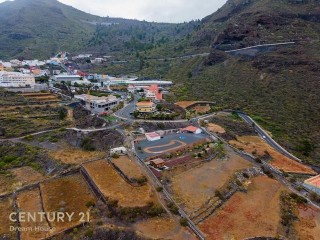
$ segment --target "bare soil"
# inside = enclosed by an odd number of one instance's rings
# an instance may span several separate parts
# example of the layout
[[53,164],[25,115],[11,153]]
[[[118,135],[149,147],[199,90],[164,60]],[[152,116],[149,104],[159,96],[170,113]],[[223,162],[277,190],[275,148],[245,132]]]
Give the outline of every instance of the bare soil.
[[8,238],[9,239],[14,239],[15,233],[16,232],[10,232],[10,226],[15,226],[15,224],[10,221],[9,220],[9,216],[13,211],[14,213],[13,204],[13,200],[9,198],[5,198],[7,199],[1,199],[0,202],[0,239],[4,238],[6,235]]
[[300,239],[307,240],[315,240],[320,239],[320,210],[315,208],[315,207],[308,205],[300,205],[298,208],[299,217],[299,221],[296,224],[295,229],[297,230],[297,234]]
[[199,224],[200,229],[207,235],[207,239],[211,240],[232,239],[243,239],[257,236],[276,237],[278,233],[278,227],[280,224],[280,195],[284,188],[276,181],[264,176],[253,179],[251,184],[249,185],[247,193],[239,192],[232,196],[230,200],[215,214],[211,216],[203,222]]
[[80,220],[80,213],[87,213],[89,210],[86,204],[91,201],[96,203],[96,201],[91,191],[88,187],[83,177],[79,174],[72,175],[53,180],[40,184],[40,188],[42,193],[43,200],[43,204],[45,212],[66,212],[70,213],[74,212],[75,214],[71,222],[60,222],[54,221],[51,225],[56,228],[58,232],[69,228],[81,223]]
[[208,106],[201,106],[199,105],[192,108],[192,110],[194,110],[198,113],[206,113],[211,110],[211,108],[208,104]]
[[212,132],[219,133],[223,134],[224,133],[226,132],[224,128],[219,125],[211,123],[209,123],[207,129]]
[[62,150],[53,151],[49,151],[49,156],[58,161],[62,162],[66,164],[80,164],[87,161],[100,158],[104,158],[105,157],[105,153],[104,152],[96,151],[91,152],[71,147],[67,147]]
[[185,228],[181,227],[180,224],[172,219],[168,218],[152,218],[154,219],[150,219],[136,223],[134,226],[136,233],[140,236],[151,239],[165,239],[186,240],[194,240],[198,239]]
[[143,175],[141,171],[139,166],[132,160],[126,155],[122,156],[118,157],[120,158],[116,158],[112,159],[112,161],[116,166],[120,168],[123,173],[129,178],[134,178],[136,179],[142,176]]
[[45,176],[37,171],[30,167],[26,166],[27,167],[22,167],[9,170],[15,177],[16,182],[17,180],[17,185],[22,186],[34,183],[42,180],[45,179]]
[[241,148],[245,151],[251,154],[254,153],[260,157],[265,156],[266,152],[272,157],[272,161],[270,163],[273,167],[277,168],[289,173],[314,174],[314,175],[317,173],[308,167],[283,155],[275,150],[258,136],[240,136],[242,137],[237,137],[237,141],[233,140],[229,141],[230,144],[236,146],[237,148]]
[[[19,209],[21,212],[25,212],[34,213],[43,212],[41,201],[40,192],[38,188],[36,188],[36,189],[28,191],[23,192],[18,195],[17,200]],[[24,240],[30,240],[35,239],[35,240],[44,238],[48,236],[53,233],[51,231],[45,232],[47,231],[21,231],[21,239]],[[21,222],[21,227],[30,227],[33,229],[36,227],[50,228],[49,227],[47,220],[41,221],[41,219],[37,218],[37,221],[29,221]]]
[[110,198],[112,200],[118,200],[118,205],[122,207],[141,207],[145,206],[155,198],[155,194],[152,190],[149,184],[139,187],[133,187],[128,183],[113,169],[111,165],[104,160],[101,160],[93,162],[84,165],[84,167],[106,198]]
[[[229,153],[226,160],[217,160],[215,159],[207,163],[202,164],[196,167],[183,172],[177,175],[173,175],[171,187],[174,195],[179,204],[183,204],[185,206],[185,210],[190,213],[198,209],[208,200],[215,195],[215,190],[219,189],[225,185],[231,179],[235,172],[244,169],[251,167],[252,165],[248,162],[239,156],[234,153]],[[178,172],[179,170],[173,170]]]
[[198,102],[199,101],[179,101],[181,102],[176,102],[175,104],[185,109],[186,108],[187,108],[192,105]]

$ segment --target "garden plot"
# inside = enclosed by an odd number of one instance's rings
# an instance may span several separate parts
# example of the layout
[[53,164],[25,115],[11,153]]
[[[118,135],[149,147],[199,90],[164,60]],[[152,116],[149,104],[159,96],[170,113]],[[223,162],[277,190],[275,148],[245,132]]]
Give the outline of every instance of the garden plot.
[[48,181],[44,183],[40,184],[40,189],[42,194],[43,200],[43,205],[45,212],[66,212],[70,213],[74,212],[75,214],[71,222],[53,222],[52,226],[56,228],[58,232],[80,224],[80,213],[87,213],[89,210],[88,206],[95,202],[95,199],[82,176],[78,174],[68,176]]
[[230,144],[251,154],[254,154],[260,157],[264,157],[267,153],[272,159],[269,164],[274,167],[289,173],[313,174],[317,174],[312,169],[304,165],[285,156],[278,152],[269,145],[258,136],[240,136],[242,137],[237,137],[237,141],[233,140],[229,141]]
[[280,212],[280,198],[281,192],[285,189],[278,182],[267,177],[263,176],[253,179],[251,184],[249,185],[247,193],[237,192],[216,214],[212,215],[203,222],[199,224],[200,229],[207,235],[207,240],[235,239],[244,239],[257,236],[276,237],[278,233],[278,228],[281,219]]
[[[34,213],[43,212],[40,193],[39,188],[36,188],[36,189],[19,193],[18,198],[17,196],[18,207],[21,212],[25,212]],[[20,222],[21,227],[24,228],[31,228],[34,230],[32,231],[21,231],[21,239],[24,240],[31,240],[36,239],[34,240],[41,239],[47,237],[53,233],[49,230],[49,225],[45,218],[43,222],[39,217],[35,222],[33,221]],[[48,231],[41,231],[36,230],[36,226],[44,229],[48,229]]]
[[133,187],[122,178],[113,168],[109,163],[104,160],[100,160],[83,165],[85,169],[88,173],[97,186],[104,195],[107,198],[111,200],[117,200],[120,207],[141,207],[145,206],[150,202],[154,200],[155,194],[152,190],[150,185],[148,184],[138,187]]
[[10,221],[9,220],[9,215],[13,212],[14,212],[13,204],[13,200],[11,198],[7,198],[5,199],[1,199],[0,202],[0,239],[6,239],[5,237],[5,236],[9,237],[7,239],[14,239],[16,233],[12,231],[10,231],[10,226],[16,226]]
[[197,210],[211,198],[215,195],[215,190],[222,188],[226,184],[228,183],[233,176],[235,172],[251,167],[252,165],[244,159],[232,152],[229,152],[225,160],[219,160],[215,159],[207,163],[205,163],[176,175],[174,174],[176,170],[168,174],[173,174],[171,188],[175,198],[179,204],[183,205],[185,210],[189,213]]

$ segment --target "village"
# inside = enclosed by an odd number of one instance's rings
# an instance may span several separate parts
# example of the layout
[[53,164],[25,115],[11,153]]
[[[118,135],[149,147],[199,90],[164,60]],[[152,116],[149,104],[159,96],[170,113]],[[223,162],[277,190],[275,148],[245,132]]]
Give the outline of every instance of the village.
[[[112,76],[86,73],[75,68],[79,61],[101,62],[108,61],[109,57],[95,58],[90,54],[69,57],[67,53],[59,53],[56,57],[46,61],[23,61],[15,60],[0,63],[0,98],[1,118],[5,124],[0,126],[0,151],[4,163],[0,165],[0,206],[2,210],[0,221],[0,236],[17,237],[21,239],[44,239],[67,235],[76,238],[81,235],[90,236],[92,232],[107,226],[136,232],[142,237],[154,239],[207,239],[223,239],[226,231],[237,239],[268,235],[279,236],[298,233],[302,236],[320,236],[318,230],[313,227],[319,220],[320,180],[319,169],[303,163],[286,151],[272,146],[269,141],[275,144],[271,135],[241,111],[215,109],[215,102],[203,101],[191,101],[169,102],[167,98],[173,83],[165,80],[142,79],[134,76]],[[59,212],[74,213],[76,217],[81,213],[90,213],[83,223],[79,217],[66,223],[43,221],[27,222],[21,221],[7,222],[6,213],[41,211],[48,212]],[[39,226],[49,231],[7,231],[11,228],[34,228]],[[252,229],[247,232],[240,231],[248,223]],[[215,225],[220,223],[220,228],[216,230]]]

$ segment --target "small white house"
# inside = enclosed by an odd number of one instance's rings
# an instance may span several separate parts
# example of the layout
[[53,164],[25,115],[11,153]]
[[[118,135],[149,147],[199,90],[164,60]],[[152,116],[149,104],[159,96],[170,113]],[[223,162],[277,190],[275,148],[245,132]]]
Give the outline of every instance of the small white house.
[[154,132],[150,132],[152,133],[145,133],[145,135],[148,141],[156,141],[161,139],[161,137],[158,133]]
[[124,147],[117,147],[119,148],[114,148],[110,150],[110,154],[113,155],[113,154],[122,155],[126,155],[127,153],[127,149]]

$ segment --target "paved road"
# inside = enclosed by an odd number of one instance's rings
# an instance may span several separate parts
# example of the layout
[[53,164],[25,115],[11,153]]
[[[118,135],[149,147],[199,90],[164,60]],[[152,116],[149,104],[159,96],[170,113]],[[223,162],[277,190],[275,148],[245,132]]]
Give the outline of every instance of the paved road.
[[256,132],[271,146],[279,152],[288,157],[299,162],[302,162],[302,160],[296,157],[292,154],[290,153],[286,150],[269,136],[268,133],[261,128],[252,118],[242,113],[238,112],[238,115],[246,122],[250,125],[253,126]]

